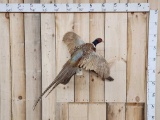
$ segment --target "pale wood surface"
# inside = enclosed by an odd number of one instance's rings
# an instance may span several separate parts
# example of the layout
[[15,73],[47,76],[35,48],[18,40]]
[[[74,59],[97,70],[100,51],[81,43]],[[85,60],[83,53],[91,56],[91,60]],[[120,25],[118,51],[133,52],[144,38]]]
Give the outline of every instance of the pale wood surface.
[[147,34],[146,30],[147,26],[147,14],[143,13],[128,13],[128,50],[127,69],[127,102],[145,102],[146,100],[146,71],[145,66],[146,62],[147,48],[146,44],[147,40]]
[[[125,13],[107,13],[105,19],[106,19],[105,28],[105,40],[106,38],[105,45],[105,57],[109,62],[109,60],[113,60],[113,63],[110,70],[111,75],[114,79],[114,81],[112,82],[106,80],[105,83],[105,101],[112,102],[125,102],[126,100],[126,65],[127,47],[127,14]],[[116,22],[118,18],[119,22]]]
[[76,103],[72,104],[73,103],[69,104],[69,120],[88,120],[88,111],[87,113],[88,109],[88,104],[84,104],[86,103],[82,104]]
[[[0,45],[1,50],[0,51],[0,119],[3,120],[11,120],[11,91],[12,93],[11,84],[11,74],[10,57],[10,41],[9,36],[10,38],[9,31],[9,14],[7,13],[0,13]],[[1,0],[1,3],[5,3],[8,1],[6,0]]]
[[144,104],[139,104],[141,105],[137,104],[127,104],[126,107],[126,120],[144,120]]
[[[92,42],[97,38],[102,38],[103,41],[105,41],[104,36],[105,36],[104,31],[105,26],[104,23],[104,15],[106,14],[102,13],[90,13],[89,20],[90,18],[89,29],[90,30],[89,33],[90,42]],[[90,102],[104,102],[105,95],[104,90],[105,92],[104,87],[105,87],[104,82],[101,78],[97,77],[97,75],[92,72],[90,72],[90,76],[89,89],[89,98]],[[102,55],[103,57],[104,55],[104,42],[101,43],[96,46],[96,52]],[[90,3],[104,3],[104,0],[90,0]]]
[[156,0],[148,0],[148,2],[150,5],[150,9],[153,10],[157,10],[158,8],[158,2],[160,1]]
[[[159,103],[160,99],[160,12],[159,10],[158,18],[159,16],[158,21],[158,35],[157,50],[157,58],[156,62],[157,60],[156,67],[157,67],[156,72],[156,117],[155,115],[156,119],[157,120],[159,120],[160,118],[160,113],[159,115],[160,109],[160,101]],[[160,10],[160,0],[158,3],[158,9]]]
[[125,103],[109,103],[107,106],[107,120],[125,120]]
[[[89,100],[89,72],[84,70],[83,71],[83,75],[81,76],[77,76],[76,74],[75,79],[75,102],[88,102]],[[78,35],[82,36],[81,37],[84,41],[84,42],[88,43],[89,41],[89,13],[75,13],[74,16],[74,33],[75,31]],[[90,1],[88,0],[76,0],[73,2],[80,3],[87,3]]]
[[[26,83],[25,76],[25,62],[24,45],[24,22],[23,13],[10,13],[10,31],[11,49],[11,57],[12,75],[12,119],[15,120],[24,120],[26,117],[26,91],[25,87]],[[10,0],[10,3],[23,3],[23,1],[21,0]]]
[[89,106],[88,110],[89,108],[88,112],[89,110],[88,116],[88,120],[106,120],[106,103],[96,103],[98,104],[94,103],[89,103],[89,104],[88,108]]
[[156,62],[157,60],[156,65],[157,63],[156,67],[157,65],[156,74],[156,117],[155,115],[156,119],[157,120],[159,120],[160,118],[160,113],[159,115],[160,109],[160,101],[159,103],[160,97],[160,56],[157,56]]
[[[69,58],[70,60],[70,55],[68,51],[67,47],[62,40],[65,33],[69,31],[73,31],[73,22],[74,14],[72,13],[55,13],[56,21],[56,70],[57,68],[56,72],[58,72],[55,74],[58,74],[62,68],[62,66],[66,63]],[[73,102],[74,100],[74,77],[72,77],[70,81],[67,85],[59,85],[56,90],[57,103],[58,102]],[[56,3],[63,3],[72,2],[72,0],[56,0]]]
[[56,119],[54,120],[69,120],[69,103],[64,103],[58,102],[56,105]]
[[[114,81],[112,82],[106,80],[105,83],[105,101],[108,102],[125,102],[126,100],[126,65],[127,47],[127,13],[106,13],[105,16],[105,57],[107,61],[111,61],[112,63],[110,70],[111,75],[114,79]],[[115,0],[114,2],[120,2]],[[116,21],[118,20],[119,22]],[[111,2],[110,0],[109,2]],[[122,2],[124,2],[123,0]]]
[[[55,41],[55,14],[53,13],[41,13],[41,38],[42,56],[42,90],[43,92],[54,79],[56,75],[56,57],[55,59],[56,53],[55,48],[56,50]],[[55,90],[53,90],[51,94],[46,98],[45,99],[45,94],[42,100],[42,120],[49,120],[47,119],[54,120],[55,118],[55,113],[56,101]],[[54,2],[54,0],[41,0],[41,3],[47,3]]]
[[[39,103],[34,111],[33,110],[33,106],[35,102],[41,94],[41,55],[41,49],[40,30],[40,14],[38,13],[33,14],[31,13],[26,13],[24,14],[25,30],[25,52],[26,76],[26,120],[40,120],[41,118],[41,102],[39,102]],[[40,2],[37,0],[34,1],[30,0],[26,0],[23,2],[27,3],[34,2]]]

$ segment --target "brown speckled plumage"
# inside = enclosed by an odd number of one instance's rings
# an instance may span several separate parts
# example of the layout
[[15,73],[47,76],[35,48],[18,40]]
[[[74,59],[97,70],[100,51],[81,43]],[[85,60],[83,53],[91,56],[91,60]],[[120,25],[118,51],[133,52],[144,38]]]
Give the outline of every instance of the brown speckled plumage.
[[43,95],[49,90],[50,90],[47,95],[48,96],[53,89],[56,88],[57,85],[62,84],[67,84],[70,80],[71,77],[76,74],[76,71],[80,68],[84,68],[85,70],[89,70],[93,71],[99,75],[103,80],[107,79],[110,81],[115,80],[111,77],[110,76],[110,71],[109,66],[106,60],[100,55],[96,53],[96,45],[101,42],[101,40],[100,38],[96,39],[93,43],[85,43],[76,33],[72,32],[69,32],[65,34],[63,38],[63,42],[66,44],[71,55],[71,57],[65,64],[60,72],[56,77],[54,80],[46,89],[41,95],[35,103],[33,107],[34,110],[35,108],[38,103],[42,98]]

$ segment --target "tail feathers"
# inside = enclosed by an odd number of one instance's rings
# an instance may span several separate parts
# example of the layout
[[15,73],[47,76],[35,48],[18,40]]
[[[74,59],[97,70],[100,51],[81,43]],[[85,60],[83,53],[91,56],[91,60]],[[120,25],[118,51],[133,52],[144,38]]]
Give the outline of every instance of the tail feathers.
[[110,75],[107,79],[107,80],[112,81],[114,80]]
[[60,83],[63,84],[67,84],[70,80],[70,79],[76,72],[78,68],[74,67],[73,67],[69,64],[65,64],[63,68],[52,83],[48,86],[38,99],[35,103],[33,107],[33,111],[37,105],[39,101],[41,101],[42,98],[45,93],[51,88],[52,88],[49,92],[46,97],[51,93],[53,89],[57,87]]

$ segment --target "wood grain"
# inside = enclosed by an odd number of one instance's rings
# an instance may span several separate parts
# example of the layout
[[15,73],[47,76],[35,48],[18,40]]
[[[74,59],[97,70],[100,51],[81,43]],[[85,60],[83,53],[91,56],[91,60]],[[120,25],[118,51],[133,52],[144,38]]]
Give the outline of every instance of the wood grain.
[[56,105],[56,119],[54,120],[69,120],[69,103],[64,103],[58,102]]
[[85,104],[73,103],[74,104],[70,103],[69,106],[69,120],[88,120],[88,111],[87,113],[88,109],[88,105],[84,103]]
[[89,103],[89,107],[88,110],[89,108],[88,112],[89,110],[88,116],[88,120],[106,120],[106,103]]
[[[11,88],[11,71],[10,58],[11,60],[10,51],[10,45],[9,24],[9,13],[0,13],[0,45],[1,50],[0,51],[0,119],[3,120],[11,120]],[[1,3],[6,3],[9,1],[5,0],[1,0]]]
[[[160,99],[160,11],[158,14],[158,35],[157,50],[157,57],[156,62],[157,60],[156,65],[156,69],[157,67],[156,72],[156,108],[155,111],[156,109],[155,116],[156,120],[159,120],[160,118],[160,113],[159,115],[160,107],[160,101],[159,103]],[[158,3],[158,10],[160,10],[160,0]]]
[[[39,103],[34,111],[33,110],[32,108],[35,102],[41,94],[42,90],[41,85],[41,48],[40,29],[40,14],[38,13],[33,14],[31,13],[26,13],[24,14],[25,28],[25,51],[26,69],[26,120],[30,120],[32,119],[37,120],[41,120],[41,115],[42,117],[41,110],[41,102]],[[37,0],[34,1],[30,0],[26,0],[24,1],[25,3],[32,2],[40,2]]]
[[[56,75],[56,57],[55,34],[55,14],[53,13],[41,13],[41,38],[42,56],[42,91],[44,91],[54,79]],[[46,98],[44,97],[42,100],[42,120],[49,120],[47,119],[53,120],[55,119],[55,115],[56,101],[55,90],[53,90],[51,94]],[[54,4],[54,0],[41,0],[41,3],[48,3],[53,2]]]
[[[10,13],[10,31],[11,49],[11,57],[12,75],[12,119],[15,120],[24,120],[26,117],[26,89],[25,84],[26,86],[25,71],[25,64],[24,41],[24,20],[23,13]],[[23,1],[21,0],[15,0],[17,1],[10,0],[10,3],[23,3]]]
[[125,104],[123,103],[109,103],[107,106],[107,120],[125,120]]
[[127,104],[126,107],[126,120],[144,120],[144,104]]
[[[73,24],[74,14],[72,13],[55,13],[56,21],[56,65],[57,73],[55,74],[58,74],[60,70],[61,70],[63,65],[67,62],[68,59],[70,59],[70,55],[68,51],[67,47],[62,40],[65,33],[69,31],[73,31]],[[73,102],[74,100],[74,77],[72,77],[70,81],[67,85],[59,85],[56,90],[57,103],[58,102]],[[72,2],[72,0],[57,0],[56,3],[63,3]]]
[[[110,70],[111,75],[114,79],[114,81],[112,82],[106,80],[105,83],[105,101],[112,102],[125,102],[126,100],[126,65],[127,47],[127,13],[107,13],[105,19],[106,19],[105,28],[105,40],[106,38],[105,45],[105,57],[108,61],[113,60],[113,63]],[[116,20],[119,19],[118,21]]]
[[147,48],[146,44],[147,40],[147,34],[146,30],[147,26],[147,15],[144,13],[128,13],[128,47],[127,72],[127,102],[145,102],[146,100],[146,76],[145,63],[147,62],[145,58],[146,58],[147,52]]
[[155,115],[156,119],[157,120],[159,120],[160,118],[160,113],[159,115],[160,107],[160,101],[159,103],[160,97],[160,56],[157,56],[156,62],[157,60],[156,65],[157,63],[156,67],[157,65],[156,74],[156,106],[155,110],[157,111],[155,113],[156,117]]
[[[89,100],[89,72],[84,70],[83,71],[83,75],[81,76],[76,75],[75,78],[75,102],[88,102]],[[81,37],[86,43],[89,42],[89,13],[75,13],[74,18],[74,33],[75,31],[78,35],[82,36]],[[88,0],[76,0],[73,2],[80,3],[87,3],[90,1]]]
[[[90,42],[92,42],[97,38],[102,38],[105,42],[104,35],[104,26],[105,28],[104,21],[104,13],[90,13],[89,16],[89,31],[90,29],[89,34]],[[90,72],[90,76],[89,89],[89,96],[90,102],[104,102],[105,95],[104,90],[105,92],[104,87],[105,87],[104,82],[102,79],[97,77],[97,75],[92,72]],[[103,57],[104,55],[104,41],[103,43],[98,44],[96,47],[96,52],[102,55]],[[90,0],[90,3],[104,3],[104,0]]]
[[[127,50],[127,13],[106,13],[105,16],[105,57],[107,61],[111,61],[112,63],[112,64],[110,68],[110,77],[111,75],[114,79],[114,81],[112,82],[106,80],[105,83],[105,101],[110,102],[125,102],[126,100],[126,74]],[[116,2],[115,0],[114,2]]]

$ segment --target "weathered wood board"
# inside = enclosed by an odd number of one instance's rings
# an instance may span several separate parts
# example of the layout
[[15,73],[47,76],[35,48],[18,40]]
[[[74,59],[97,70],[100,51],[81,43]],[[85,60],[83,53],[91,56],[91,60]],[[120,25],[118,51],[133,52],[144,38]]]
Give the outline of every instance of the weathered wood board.
[[[127,13],[106,13],[106,18],[105,16],[106,21],[105,26],[105,40],[106,38],[105,45],[105,56],[106,60],[113,62],[110,69],[111,75],[114,79],[114,81],[112,82],[106,80],[105,83],[105,101],[108,102],[125,102],[126,100],[126,66],[127,48]],[[117,21],[118,18],[119,20],[119,22],[115,22]],[[115,89],[116,87],[116,91]]]
[[[25,30],[25,57],[26,75],[26,120],[32,120],[30,119],[39,120],[42,118],[41,109],[41,102],[39,103],[34,111],[32,109],[35,102],[37,100],[41,93],[42,88],[41,87],[41,65],[41,48],[40,23],[40,14],[38,13],[33,14],[31,13],[26,13],[24,14]],[[30,0],[26,0],[23,2],[27,3],[34,2],[40,2],[37,0],[34,1]]]
[[[96,39],[97,38],[102,38],[102,39],[104,42],[101,43],[96,46],[96,52],[103,56],[104,56],[104,45],[105,39],[104,40],[105,32],[104,34],[105,27],[104,23],[105,17],[104,19],[105,15],[104,13],[90,13],[89,16],[89,40],[90,38],[89,42],[94,42],[92,41]],[[89,86],[89,101],[92,102],[104,102],[105,96],[105,85],[103,80],[100,79],[102,78],[97,77],[97,75],[92,72],[90,72],[90,76],[88,77],[90,77]],[[90,3],[95,3],[97,2],[102,3],[105,1],[103,0],[90,0]]]
[[89,110],[88,116],[88,120],[106,120],[106,103],[96,103],[98,104],[94,103],[89,103],[88,110],[89,108],[88,112]]
[[126,107],[126,120],[144,120],[144,104],[138,104],[134,103],[136,104],[132,103],[134,104],[130,103],[132,104],[127,104]]
[[[80,76],[76,75],[75,78],[75,102],[89,102],[89,72],[84,70],[82,70],[83,74],[83,75]],[[89,13],[75,13],[74,16],[74,32],[75,32],[79,35],[81,36],[84,41],[85,42],[89,42]],[[73,2],[78,3],[87,3],[90,1],[88,0],[76,0]]]
[[63,103],[59,102],[57,103],[56,104],[56,116],[55,120],[69,120],[69,103]]
[[109,103],[107,106],[107,113],[106,111],[107,115],[107,120],[125,120],[125,110],[126,112],[125,107],[125,103]]
[[[24,51],[25,47],[24,43],[24,18],[23,13],[10,13],[10,33],[11,51],[11,62],[12,70],[11,68],[12,74],[12,119],[15,120],[24,120],[26,117],[26,89],[25,68],[25,55]],[[21,0],[11,0],[8,2],[13,3],[23,3],[23,1]]]
[[[62,68],[62,67],[65,63],[70,57],[70,55],[68,51],[67,47],[63,42],[62,40],[65,33],[69,31],[73,31],[73,23],[74,18],[73,13],[55,13],[56,25],[56,71],[57,73],[55,74],[58,74]],[[74,100],[74,76],[73,76],[70,81],[67,85],[59,85],[56,90],[57,103],[58,102],[73,102]],[[59,3],[74,2],[71,0],[57,0],[54,2]]]
[[147,18],[146,20],[147,14],[145,13],[128,13],[128,46],[127,71],[127,102],[145,102],[146,100],[146,69],[145,64],[146,66],[147,46],[146,47],[147,40],[147,31],[146,33],[147,25]]
[[[56,50],[55,41],[55,14],[53,13],[41,13],[41,39],[42,63],[42,91],[44,91],[54,79],[56,75],[56,60],[55,55],[56,57],[56,53],[55,48]],[[42,100],[42,119],[44,120],[51,119],[49,120],[54,120],[55,118],[56,98],[55,94],[55,90],[53,90],[51,94],[46,98],[44,97]],[[53,2],[54,4],[54,0],[41,0],[41,3],[48,3]]]
[[69,120],[88,120],[88,111],[87,113],[88,109],[88,104],[84,103],[83,104],[81,103],[72,103],[70,104],[69,105]]
[[[11,67],[10,63],[11,58],[10,51],[10,37],[9,30],[10,32],[9,21],[9,13],[1,13],[0,16],[0,49],[0,119],[3,120],[11,120],[11,96],[12,92],[11,83]],[[1,3],[6,3],[9,1],[5,0],[1,0]]]

